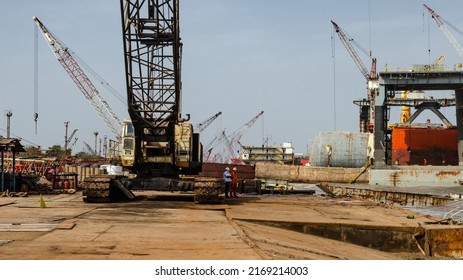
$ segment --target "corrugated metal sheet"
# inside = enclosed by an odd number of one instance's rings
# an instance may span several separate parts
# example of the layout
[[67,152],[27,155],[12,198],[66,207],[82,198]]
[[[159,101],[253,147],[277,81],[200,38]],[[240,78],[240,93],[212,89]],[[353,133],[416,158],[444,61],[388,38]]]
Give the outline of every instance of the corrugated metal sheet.
[[332,167],[345,167],[358,168],[363,166],[367,161],[367,150],[369,133],[340,132],[336,131],[334,132],[319,132],[314,138],[310,146],[309,150],[310,164],[313,166],[328,166],[328,152],[325,147],[328,145],[332,148],[330,163]]

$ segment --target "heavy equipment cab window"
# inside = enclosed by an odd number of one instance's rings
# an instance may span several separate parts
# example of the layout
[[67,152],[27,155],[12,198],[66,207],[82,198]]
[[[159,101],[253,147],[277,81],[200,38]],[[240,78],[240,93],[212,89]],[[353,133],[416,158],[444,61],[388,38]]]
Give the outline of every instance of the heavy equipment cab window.
[[128,136],[133,136],[134,134],[134,128],[132,124],[126,124],[126,128],[125,135]]
[[123,149],[129,150],[133,149],[134,142],[133,139],[124,139],[123,144]]

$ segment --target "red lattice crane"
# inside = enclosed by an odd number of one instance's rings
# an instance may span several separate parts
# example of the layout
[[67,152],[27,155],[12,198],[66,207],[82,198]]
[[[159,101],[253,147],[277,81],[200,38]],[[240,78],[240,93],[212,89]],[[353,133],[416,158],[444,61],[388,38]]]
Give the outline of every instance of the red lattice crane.
[[228,136],[225,134],[225,130],[222,130],[219,136],[216,136],[212,142],[205,148],[205,154],[204,161],[209,162],[214,160],[218,157],[212,156],[212,151],[216,149],[216,147],[222,144],[226,145],[221,149],[225,151],[229,154],[229,160],[233,163],[239,164],[239,155],[238,157],[239,149],[241,145],[239,141],[240,141],[243,136],[248,130],[248,129],[252,127],[257,120],[263,115],[264,111],[262,111],[241,127]]
[[233,161],[239,158],[239,151],[240,145],[241,147],[240,141],[243,136],[254,124],[264,113],[264,111],[262,111],[254,117],[249,121],[230,135],[231,136],[225,137],[225,138],[227,142],[228,149],[231,153],[230,157],[231,156],[230,160]]
[[440,29],[444,34],[456,50],[457,51],[459,55],[463,57],[463,50],[461,46],[450,31],[449,31],[444,23],[445,20],[442,18],[435,11],[425,4],[423,4],[437,24]]
[[225,130],[221,130],[223,131],[217,136],[206,146],[204,150],[206,151],[204,156],[203,158],[204,162],[213,162],[213,156],[211,159],[212,151],[224,140],[223,138]]
[[[376,93],[378,89],[378,77],[376,71],[376,66],[377,62],[376,58],[372,57],[371,52],[372,51],[368,52],[359,45],[355,43],[355,41],[333,21],[331,21],[335,30],[346,49],[367,81],[368,94],[367,94],[369,103],[368,108],[368,119],[366,127],[367,131],[374,131],[375,115],[375,99]],[[359,57],[352,44],[354,44],[368,56],[371,58],[371,67],[369,72],[366,67],[363,63]]]
[[370,71],[368,71],[366,67],[363,63],[359,57],[352,44],[352,43],[356,42],[352,38],[348,36],[346,32],[341,29],[334,21],[331,21],[335,30],[344,46],[351,56],[364,77],[368,80],[367,81],[375,77],[376,75],[376,58],[371,57],[371,52],[369,53],[362,48],[358,45],[356,46],[360,49],[372,59]]
[[58,61],[62,66],[86,98],[88,100],[117,140],[120,141],[121,138],[122,124],[106,102],[72,55],[72,51],[54,36],[42,23],[37,17],[32,17],[36,24],[40,29],[44,37]]

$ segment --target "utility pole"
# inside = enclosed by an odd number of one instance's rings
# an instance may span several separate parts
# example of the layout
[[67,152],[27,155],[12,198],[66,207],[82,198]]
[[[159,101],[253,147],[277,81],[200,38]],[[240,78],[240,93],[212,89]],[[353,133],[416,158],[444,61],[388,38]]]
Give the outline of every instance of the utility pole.
[[99,148],[98,155],[101,156],[102,154],[102,140],[100,137],[99,142]]
[[11,111],[7,111],[6,115],[7,119],[7,137],[9,140],[10,136],[10,119],[12,115],[13,115]]
[[64,123],[65,127],[65,141],[64,148],[65,152],[67,150],[68,142],[68,127],[70,122],[69,121],[65,121]]
[[98,132],[96,131],[94,132],[95,138],[94,153],[95,157],[97,154],[97,140]]
[[108,147],[107,141],[108,141],[106,134],[104,137],[103,144],[103,156],[106,160],[108,157],[107,153]]

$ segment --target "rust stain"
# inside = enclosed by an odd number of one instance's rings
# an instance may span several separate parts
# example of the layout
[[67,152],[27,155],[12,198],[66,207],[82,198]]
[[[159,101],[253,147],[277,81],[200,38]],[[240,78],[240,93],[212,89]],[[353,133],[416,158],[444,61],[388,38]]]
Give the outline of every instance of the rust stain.
[[393,172],[395,173],[391,173],[390,176],[390,180],[392,183],[392,184],[394,187],[397,186],[397,182],[399,181],[399,176],[398,172]]
[[461,172],[459,171],[441,171],[436,174],[437,177],[455,176],[461,175],[460,174]]
[[454,200],[448,197],[441,197],[428,194],[424,194],[400,192],[396,192],[376,190],[357,188],[331,186],[326,182],[324,182],[316,185],[321,189],[332,196],[345,197],[355,197],[365,199],[371,199],[391,205],[399,205],[416,206],[420,207],[434,205],[441,205]]

